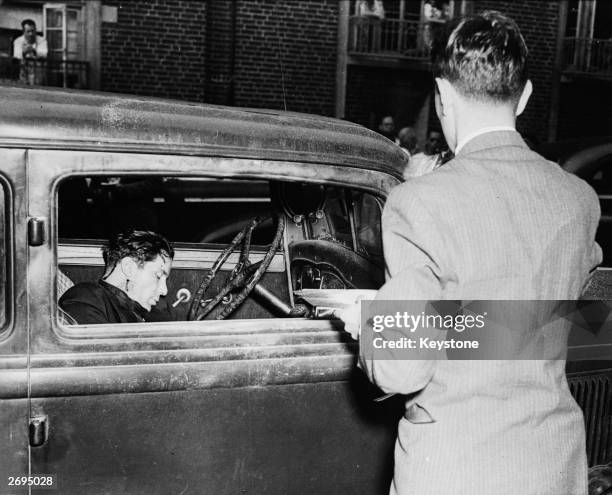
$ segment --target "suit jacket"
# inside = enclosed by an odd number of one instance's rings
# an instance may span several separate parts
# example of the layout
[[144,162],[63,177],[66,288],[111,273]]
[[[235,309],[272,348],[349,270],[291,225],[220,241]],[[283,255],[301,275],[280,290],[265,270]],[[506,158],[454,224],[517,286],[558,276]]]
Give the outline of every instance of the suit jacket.
[[[601,250],[594,240],[600,214],[597,195],[586,183],[530,150],[517,132],[500,131],[483,134],[470,141],[453,160],[428,175],[413,179],[391,190],[383,215],[383,237],[388,280],[376,296],[378,300],[500,299],[511,300],[577,300],[591,272],[601,260]],[[462,361],[458,360],[397,360],[393,348],[373,359],[361,348],[361,364],[371,379],[385,391],[413,395],[407,403],[407,415],[400,421],[395,452],[395,471],[391,494],[584,494],[588,488],[583,415],[569,391],[565,375],[567,330],[546,335],[547,359]],[[525,332],[520,338],[536,346],[539,332]]]

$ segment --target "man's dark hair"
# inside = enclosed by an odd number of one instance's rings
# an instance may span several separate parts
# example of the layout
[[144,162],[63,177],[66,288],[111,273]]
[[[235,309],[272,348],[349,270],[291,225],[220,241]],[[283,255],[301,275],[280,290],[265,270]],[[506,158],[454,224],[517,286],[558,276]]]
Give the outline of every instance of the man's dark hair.
[[105,264],[105,272],[104,277],[107,277],[114,269],[119,261],[125,257],[129,257],[133,259],[141,266],[146,262],[155,260],[158,256],[167,257],[173,260],[174,254],[174,250],[169,241],[159,234],[149,231],[132,230],[119,233],[110,238],[106,244],[102,247],[102,253]]
[[432,45],[432,64],[434,76],[448,80],[459,92],[465,96],[481,100],[494,100],[499,102],[516,101],[520,97],[528,77],[527,61],[528,50],[517,24],[510,18],[496,11],[486,11],[477,15],[467,17],[451,23],[443,30],[439,32]]
[[21,23],[22,29],[24,29],[26,25],[30,25],[36,28],[36,24],[34,20],[30,19],[24,19]]

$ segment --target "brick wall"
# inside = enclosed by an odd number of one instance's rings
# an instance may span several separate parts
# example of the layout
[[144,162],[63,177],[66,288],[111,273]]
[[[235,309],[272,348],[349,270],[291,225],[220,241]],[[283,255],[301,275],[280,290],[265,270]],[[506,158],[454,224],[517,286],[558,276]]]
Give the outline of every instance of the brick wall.
[[[118,23],[102,23],[102,89],[105,90],[263,108],[284,109],[332,116],[334,111],[338,13],[338,0],[236,0],[235,62],[232,77],[231,56],[231,0],[197,1],[175,0],[104,0],[104,4],[118,7]],[[546,139],[557,28],[558,4],[557,0],[478,0],[474,10],[497,9],[515,18],[521,27],[531,52],[531,76],[535,85],[535,92],[525,113],[519,120],[519,130]],[[377,108],[385,107],[385,78],[394,71],[350,68],[347,92],[347,118],[368,125],[379,117]],[[413,78],[397,70],[389,80],[392,90],[399,94],[397,78]],[[363,80],[366,72],[370,81]]]
[[105,90],[263,108],[284,109],[333,116],[334,107],[337,46],[338,0],[236,0],[235,63],[233,77],[231,62],[232,37],[231,0],[198,1],[142,0],[131,1],[105,0],[104,4],[119,7],[117,23],[102,23],[102,89]]
[[334,115],[335,78],[337,50],[338,0],[238,0],[237,8],[236,95],[236,105],[282,109],[286,106],[287,110],[327,115]]
[[548,122],[551,99],[551,89],[556,50],[556,43],[558,20],[558,0],[514,0],[510,1],[492,0],[479,0],[474,2],[474,13],[486,10],[497,10],[511,17],[518,23],[530,52],[530,77],[534,84],[534,93],[523,115],[518,119],[517,126],[522,133],[531,135],[542,141],[547,139]]
[[206,102],[227,105],[235,105],[235,99],[232,89],[231,59],[232,39],[231,0],[214,0],[207,3],[206,36],[206,81],[204,98]]
[[205,37],[206,2],[195,1],[143,0],[120,1],[116,0],[104,0],[104,5],[118,6],[118,23],[102,23],[101,89],[105,91],[120,92],[200,101],[204,99],[206,42]]

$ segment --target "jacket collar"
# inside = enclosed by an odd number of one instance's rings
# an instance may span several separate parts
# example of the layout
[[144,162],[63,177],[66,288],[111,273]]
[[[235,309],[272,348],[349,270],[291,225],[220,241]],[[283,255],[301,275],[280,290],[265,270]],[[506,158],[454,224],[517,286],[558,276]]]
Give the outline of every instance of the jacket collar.
[[108,292],[112,294],[119,302],[123,306],[134,313],[140,318],[144,319],[145,315],[149,312],[145,308],[141,306],[138,302],[130,298],[125,292],[118,288],[108,283],[103,280],[99,280],[99,284]]
[[527,149],[529,148],[521,136],[517,131],[505,130],[498,131],[493,131],[478,135],[466,143],[456,156],[463,156],[467,154],[491,148],[495,148],[509,146],[518,146]]

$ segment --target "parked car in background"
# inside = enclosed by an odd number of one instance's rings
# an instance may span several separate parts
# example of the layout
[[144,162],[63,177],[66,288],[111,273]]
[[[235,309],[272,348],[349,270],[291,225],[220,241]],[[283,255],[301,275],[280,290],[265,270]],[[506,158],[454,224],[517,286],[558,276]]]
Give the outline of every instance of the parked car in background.
[[602,213],[601,222],[597,234],[597,241],[602,246],[604,257],[602,267],[608,268],[612,267],[612,136],[588,138],[564,141],[556,143],[549,143],[542,145],[539,151],[549,159],[558,163],[568,171],[574,173],[588,182],[596,191],[600,199]]
[[[91,93],[2,87],[0,93],[0,344],[0,479],[52,474],[59,494],[111,493],[224,493],[359,494],[388,493],[396,425],[404,406],[401,396],[375,403],[380,394],[355,367],[356,346],[337,321],[328,319],[298,297],[304,289],[377,289],[383,281],[380,215],[389,190],[401,181],[406,156],[395,144],[357,125],[327,118],[273,111],[228,108],[162,100]],[[177,248],[165,303],[157,305],[157,322],[120,325],[73,325],[58,308],[58,297],[72,284],[101,276],[100,246],[109,233],[120,227],[151,228],[169,237]],[[570,349],[569,378],[572,390],[586,415],[590,464],[610,461],[610,349],[595,344]],[[227,253],[228,244],[235,247],[200,300],[215,300],[232,270],[265,262],[268,268],[243,302],[236,304],[235,291],[229,291],[207,315],[194,296],[213,264]],[[258,225],[248,246],[235,240],[256,216]],[[24,487],[3,485],[6,493],[24,493]]]

